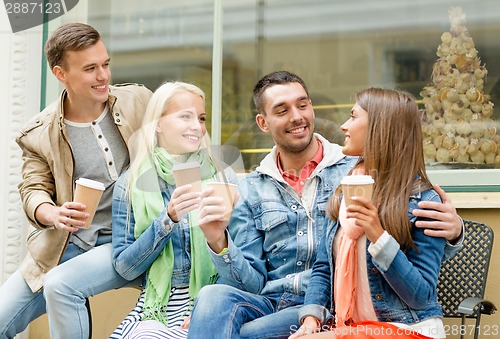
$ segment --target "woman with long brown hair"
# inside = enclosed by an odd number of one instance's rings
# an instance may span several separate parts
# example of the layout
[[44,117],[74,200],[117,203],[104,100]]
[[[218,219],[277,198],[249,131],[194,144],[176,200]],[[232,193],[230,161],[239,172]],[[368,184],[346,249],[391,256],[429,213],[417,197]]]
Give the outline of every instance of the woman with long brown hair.
[[341,188],[331,197],[327,211],[330,218],[320,247],[306,295],[304,306],[299,313],[302,325],[290,338],[314,332],[326,331],[314,334],[313,338],[428,338],[445,338],[442,320],[442,311],[437,299],[436,287],[446,240],[442,238],[436,238],[425,235],[423,230],[414,226],[416,219],[411,213],[420,201],[441,201],[426,175],[423,155],[420,113],[413,97],[407,93],[395,90],[371,88],[358,93],[350,118],[341,127],[345,134],[344,154],[361,157],[349,175],[370,175],[374,181],[372,198],[354,197],[355,204],[346,205]]

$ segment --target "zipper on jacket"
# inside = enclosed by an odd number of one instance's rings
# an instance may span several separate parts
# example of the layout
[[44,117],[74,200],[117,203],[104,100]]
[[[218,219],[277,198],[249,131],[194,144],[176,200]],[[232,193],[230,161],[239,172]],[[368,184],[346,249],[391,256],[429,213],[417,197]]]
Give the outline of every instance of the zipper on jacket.
[[[302,199],[298,200],[301,206],[305,209],[307,217],[307,256],[304,265],[304,271],[310,269],[310,264],[313,253],[314,244],[314,240],[313,227],[314,221],[312,217],[312,206],[313,206],[317,196],[317,190],[318,182],[316,179],[316,184],[313,193],[314,191],[311,201],[310,206],[306,206],[303,202]],[[294,289],[294,293],[298,295],[300,294],[299,285],[299,280],[300,274],[295,274],[293,285]]]
[[300,273],[297,273],[296,275],[295,273],[293,285],[294,294],[298,295],[300,294],[299,287],[299,279]]

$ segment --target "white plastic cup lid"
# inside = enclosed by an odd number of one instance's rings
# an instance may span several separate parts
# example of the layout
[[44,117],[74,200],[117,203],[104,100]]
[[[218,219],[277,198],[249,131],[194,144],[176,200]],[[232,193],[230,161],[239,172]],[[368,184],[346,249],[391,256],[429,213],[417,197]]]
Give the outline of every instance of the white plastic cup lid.
[[105,189],[105,187],[103,183],[89,179],[85,178],[80,178],[76,180],[76,184],[88,187],[95,189],[104,191]]
[[374,182],[373,178],[371,176],[367,175],[349,175],[351,176],[346,176],[342,179],[341,184],[359,185],[362,184],[373,184]]
[[236,184],[221,182],[211,182],[207,183],[207,186],[214,185],[221,185],[228,186],[237,187],[237,185]]

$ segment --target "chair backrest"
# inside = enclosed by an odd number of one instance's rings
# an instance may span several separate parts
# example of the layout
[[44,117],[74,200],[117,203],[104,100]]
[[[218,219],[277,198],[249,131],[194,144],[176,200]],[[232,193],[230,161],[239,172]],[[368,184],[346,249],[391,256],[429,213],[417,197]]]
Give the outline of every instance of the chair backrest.
[[[462,315],[457,312],[459,303],[467,297],[473,297],[483,299],[484,295],[493,243],[493,231],[488,225],[470,220],[464,220],[465,230],[465,237],[463,246],[460,251],[452,258],[442,264],[437,289],[438,295],[438,299],[443,308],[443,316],[446,317],[460,318]],[[478,310],[476,310],[469,318],[476,318]]]

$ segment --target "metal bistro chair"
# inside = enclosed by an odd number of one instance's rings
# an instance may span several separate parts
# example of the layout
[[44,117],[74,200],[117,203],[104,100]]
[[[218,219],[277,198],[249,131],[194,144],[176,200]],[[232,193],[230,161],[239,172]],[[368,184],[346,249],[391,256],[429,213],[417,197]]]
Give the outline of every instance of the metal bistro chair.
[[[470,334],[474,329],[474,339],[482,332],[480,326],[481,314],[493,314],[497,309],[490,301],[483,299],[485,290],[494,236],[492,229],[486,224],[468,220],[464,220],[465,228],[465,237],[462,249],[452,258],[442,264],[437,288],[439,301],[442,305],[444,317],[457,318],[462,319],[461,327],[447,333],[458,335],[463,339],[465,334]],[[474,327],[466,325],[466,318],[476,319]]]

